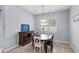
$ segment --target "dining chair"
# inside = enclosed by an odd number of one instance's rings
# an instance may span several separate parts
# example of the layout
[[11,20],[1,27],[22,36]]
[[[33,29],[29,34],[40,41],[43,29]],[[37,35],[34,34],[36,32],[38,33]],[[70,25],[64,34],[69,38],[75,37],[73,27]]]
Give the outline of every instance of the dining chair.
[[39,49],[39,51],[42,52],[42,45],[40,39],[40,37],[34,37],[34,51],[35,53],[38,47]]
[[44,43],[44,48],[46,54],[47,52],[47,47],[50,46],[50,50],[52,54],[53,44],[54,33],[51,38],[49,39],[51,40],[49,40]]
[[38,37],[36,36],[38,36],[38,32],[33,32],[32,35],[32,47],[34,51],[34,36]]

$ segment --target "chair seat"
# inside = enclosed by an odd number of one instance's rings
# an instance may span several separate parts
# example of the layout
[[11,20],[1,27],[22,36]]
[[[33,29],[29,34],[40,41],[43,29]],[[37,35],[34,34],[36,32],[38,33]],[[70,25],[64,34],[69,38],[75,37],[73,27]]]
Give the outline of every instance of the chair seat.
[[47,40],[47,45],[51,45],[52,42],[49,40],[48,42]]
[[35,42],[35,47],[41,47],[43,45],[36,43]]

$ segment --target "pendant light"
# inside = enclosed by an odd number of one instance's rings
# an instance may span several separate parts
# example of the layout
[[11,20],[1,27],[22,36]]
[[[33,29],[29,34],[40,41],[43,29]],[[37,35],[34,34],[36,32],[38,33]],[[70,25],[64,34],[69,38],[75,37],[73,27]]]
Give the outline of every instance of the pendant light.
[[[48,27],[47,27],[48,26],[48,21],[47,21],[47,18],[45,14],[45,5],[40,6],[42,7],[41,30],[42,30],[42,33],[46,33],[48,31]],[[47,28],[47,29],[46,29]]]
[[46,18],[44,13],[45,7],[46,6],[42,5],[42,15],[41,22],[42,24],[40,25],[47,25],[47,18]]

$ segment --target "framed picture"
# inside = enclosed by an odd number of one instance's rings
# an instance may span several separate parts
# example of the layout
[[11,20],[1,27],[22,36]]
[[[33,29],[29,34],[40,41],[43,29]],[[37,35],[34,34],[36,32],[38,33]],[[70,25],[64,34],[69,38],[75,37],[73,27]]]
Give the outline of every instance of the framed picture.
[[21,24],[21,32],[28,32],[30,28],[28,24]]
[[73,17],[73,22],[75,22],[79,21],[79,13],[77,14]]

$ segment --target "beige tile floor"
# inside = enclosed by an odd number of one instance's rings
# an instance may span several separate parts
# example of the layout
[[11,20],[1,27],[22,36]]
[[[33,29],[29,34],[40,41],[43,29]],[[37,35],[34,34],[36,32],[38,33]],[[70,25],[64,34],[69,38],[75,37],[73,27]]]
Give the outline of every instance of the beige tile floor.
[[[67,43],[61,42],[56,42],[55,40],[53,50],[52,54],[53,53],[75,53],[71,46]],[[29,43],[24,46],[23,47],[19,46],[5,53],[34,53],[32,47],[31,43]],[[49,51],[49,53],[50,53],[50,52]]]

